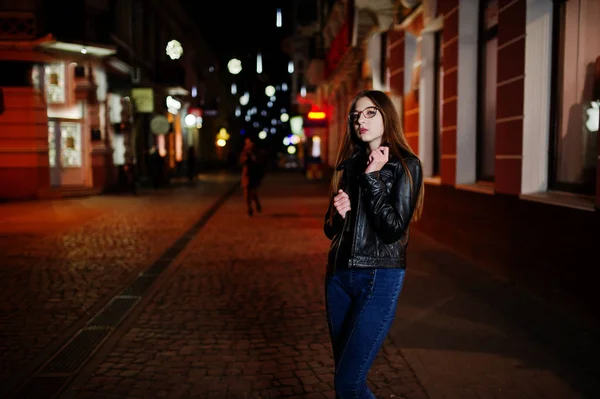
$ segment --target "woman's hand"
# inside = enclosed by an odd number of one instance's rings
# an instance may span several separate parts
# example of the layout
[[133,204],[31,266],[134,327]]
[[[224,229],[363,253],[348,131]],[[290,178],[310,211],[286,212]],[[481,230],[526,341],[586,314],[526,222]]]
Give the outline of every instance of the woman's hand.
[[369,156],[368,165],[364,173],[369,173],[381,170],[382,167],[388,162],[389,158],[389,147],[385,146],[381,146],[371,152]]
[[338,194],[333,198],[333,203],[338,212],[341,216],[341,217],[345,219],[346,211],[347,213],[350,209],[350,200],[348,194],[343,191],[344,190],[338,190]]

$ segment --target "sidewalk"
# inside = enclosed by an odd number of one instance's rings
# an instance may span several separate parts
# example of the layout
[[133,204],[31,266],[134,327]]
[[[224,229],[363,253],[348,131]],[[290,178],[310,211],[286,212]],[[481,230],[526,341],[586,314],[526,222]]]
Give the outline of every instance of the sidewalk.
[[399,304],[396,321],[390,333],[388,347],[397,346],[408,365],[430,398],[567,398],[600,397],[599,367],[596,362],[600,356],[600,332],[596,323],[581,318],[574,309],[571,315],[554,310],[552,305],[491,276],[482,268],[471,263],[435,241],[417,231],[413,231],[408,256],[409,261],[404,288]]
[[424,235],[414,233],[409,252],[409,267],[404,292],[399,306],[397,326],[391,332],[392,341],[402,347],[402,353],[431,398],[600,398],[600,383],[598,379],[599,334],[575,315],[565,315],[554,310],[551,306],[492,277],[476,266],[471,264]]

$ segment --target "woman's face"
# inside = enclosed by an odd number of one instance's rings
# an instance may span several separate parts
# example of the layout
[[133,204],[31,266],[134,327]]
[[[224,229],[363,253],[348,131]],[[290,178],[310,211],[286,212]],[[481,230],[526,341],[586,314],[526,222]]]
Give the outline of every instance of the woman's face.
[[370,150],[373,150],[381,146],[384,129],[383,117],[380,111],[368,97],[361,97],[356,103],[353,112],[351,112],[351,116],[356,134],[358,138],[369,146]]

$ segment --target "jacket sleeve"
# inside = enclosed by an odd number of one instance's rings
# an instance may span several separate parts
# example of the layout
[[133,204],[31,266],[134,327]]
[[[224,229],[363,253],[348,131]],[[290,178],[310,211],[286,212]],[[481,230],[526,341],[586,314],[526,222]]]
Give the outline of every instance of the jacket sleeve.
[[[331,240],[334,236],[342,231],[343,227],[343,219],[336,209],[331,205],[326,213],[324,223],[324,232],[327,238]],[[330,212],[335,212],[332,223],[329,220]]]
[[386,188],[386,184],[380,179],[379,172],[365,173],[360,180],[364,195],[364,205],[368,218],[377,234],[384,243],[390,244],[400,240],[408,227],[413,214],[417,196],[422,180],[422,170],[420,161],[415,158],[405,160],[414,183],[411,191],[410,180],[401,164],[397,170],[395,180],[388,195]]

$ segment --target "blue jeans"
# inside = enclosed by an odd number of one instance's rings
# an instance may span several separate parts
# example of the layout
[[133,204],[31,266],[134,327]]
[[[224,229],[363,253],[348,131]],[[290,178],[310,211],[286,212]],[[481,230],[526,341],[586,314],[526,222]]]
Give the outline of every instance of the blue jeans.
[[390,328],[395,315],[397,303],[403,284],[405,273],[405,269],[350,269],[342,268],[327,276],[325,285],[326,307],[331,342],[335,363],[334,385],[337,399],[376,399],[366,383],[368,372]]

